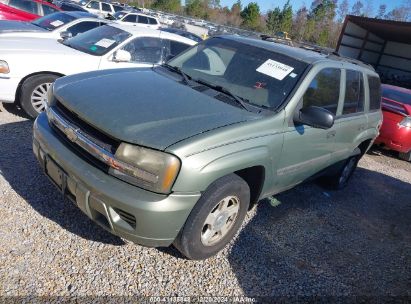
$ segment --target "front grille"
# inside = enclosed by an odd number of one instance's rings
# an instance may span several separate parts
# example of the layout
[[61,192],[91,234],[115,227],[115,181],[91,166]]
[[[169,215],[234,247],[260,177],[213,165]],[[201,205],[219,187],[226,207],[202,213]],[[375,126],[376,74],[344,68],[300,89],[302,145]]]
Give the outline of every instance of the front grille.
[[135,216],[123,210],[117,208],[113,208],[115,212],[119,215],[122,220],[128,223],[131,227],[135,229],[136,225],[136,220]]
[[69,140],[65,134],[52,124],[51,125],[52,130],[56,133],[62,143],[71,151],[78,156],[83,159],[90,164],[107,173],[108,173],[109,170],[109,166],[91,155],[86,151],[80,147],[76,144]]
[[114,154],[120,144],[120,142],[97,129],[87,123],[83,120],[75,113],[70,110],[61,103],[62,102],[57,101],[55,106],[53,108],[56,112],[62,116],[65,120],[75,127],[81,130],[82,135],[86,136],[90,140],[102,148]]
[[[71,111],[58,101],[52,108],[52,110],[62,117],[68,124],[77,130],[83,136],[96,145],[109,152],[114,155],[120,143],[120,142],[110,137],[87,123],[83,120],[75,113]],[[66,134],[51,122],[51,127],[59,137],[62,143],[74,153],[89,163],[103,171],[108,173],[109,169],[109,165],[91,154],[76,143],[68,139]]]

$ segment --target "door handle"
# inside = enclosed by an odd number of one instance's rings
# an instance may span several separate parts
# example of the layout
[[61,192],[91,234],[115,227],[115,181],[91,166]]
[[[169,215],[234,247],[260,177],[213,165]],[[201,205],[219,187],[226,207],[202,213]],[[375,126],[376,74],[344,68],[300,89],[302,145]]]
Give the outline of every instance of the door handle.
[[327,134],[327,138],[335,137],[336,133],[336,132],[334,129],[333,131],[329,131]]

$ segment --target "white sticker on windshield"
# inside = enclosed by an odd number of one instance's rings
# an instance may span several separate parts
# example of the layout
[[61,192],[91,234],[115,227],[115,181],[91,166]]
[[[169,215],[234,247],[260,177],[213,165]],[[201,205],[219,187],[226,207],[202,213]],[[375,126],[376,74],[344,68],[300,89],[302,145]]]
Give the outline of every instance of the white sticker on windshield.
[[104,38],[100,40],[93,45],[99,46],[104,48],[108,48],[109,47],[116,42],[114,41],[116,40],[113,40]]
[[298,75],[294,73],[293,73],[292,72],[289,76],[293,78],[294,78]]
[[58,27],[64,24],[64,22],[60,20],[56,20],[52,22],[50,22],[50,26],[51,25],[54,27]]
[[290,72],[294,70],[294,68],[281,63],[270,59],[266,61],[260,66],[256,69],[256,71],[264,74],[277,79],[279,80],[283,80]]

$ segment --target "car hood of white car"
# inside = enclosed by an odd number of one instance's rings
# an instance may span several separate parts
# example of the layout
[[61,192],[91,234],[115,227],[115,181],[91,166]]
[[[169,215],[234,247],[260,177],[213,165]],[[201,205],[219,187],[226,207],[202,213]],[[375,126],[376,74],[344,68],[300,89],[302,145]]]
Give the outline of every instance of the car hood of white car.
[[29,22],[16,21],[4,20],[5,21],[0,21],[0,34],[6,33],[21,32],[48,32],[47,30],[33,24]]
[[63,44],[55,39],[39,39],[35,37],[0,37],[0,53],[6,53],[11,54],[15,52],[20,52],[29,53],[33,55],[41,53],[48,53],[53,54],[58,53],[64,55],[68,54],[73,55],[84,55],[91,56],[87,54],[69,47]]

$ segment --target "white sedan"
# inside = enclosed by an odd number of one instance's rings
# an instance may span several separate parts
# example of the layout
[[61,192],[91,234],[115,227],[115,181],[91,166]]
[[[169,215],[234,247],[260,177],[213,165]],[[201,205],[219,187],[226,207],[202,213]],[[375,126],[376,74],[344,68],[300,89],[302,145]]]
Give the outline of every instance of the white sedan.
[[57,78],[66,75],[95,70],[134,67],[151,67],[162,63],[191,46],[197,42],[171,33],[137,27],[114,24],[99,27],[69,39],[60,42],[53,39],[48,39],[0,37],[0,102],[18,102],[28,115],[35,117],[43,110],[47,99],[47,91],[52,82]]
[[85,12],[79,12],[75,11],[73,12],[58,12],[47,15],[31,22],[13,21],[0,20],[0,37],[22,37],[45,38],[50,38],[54,39],[67,38],[87,31],[110,22],[106,20],[96,18],[95,15]]

